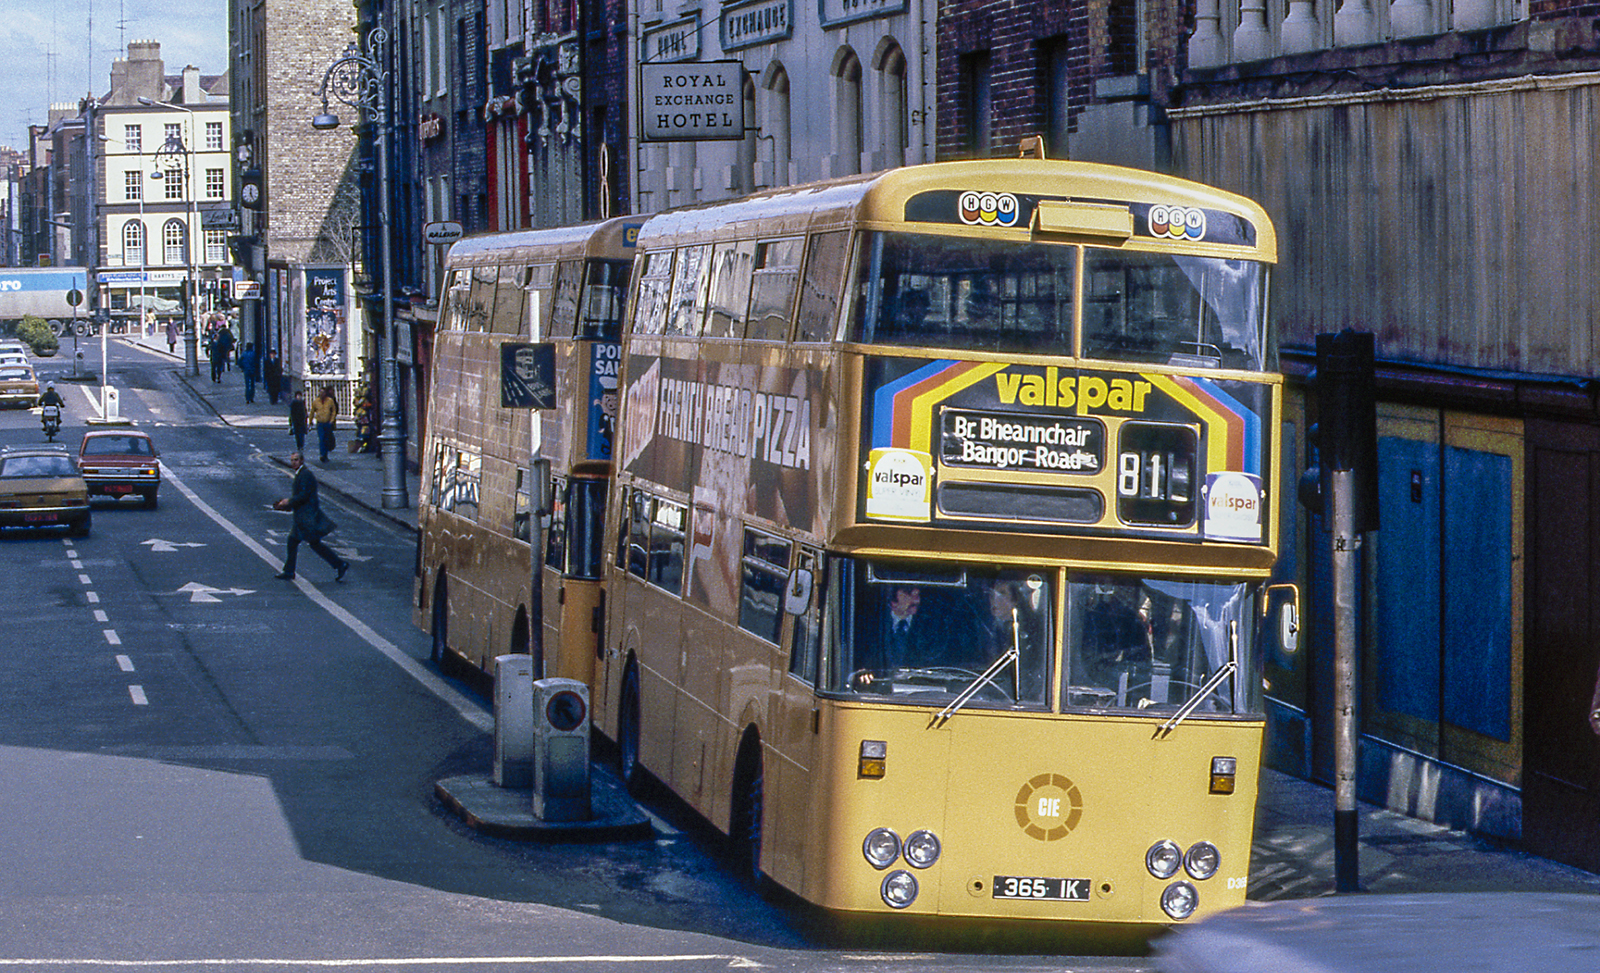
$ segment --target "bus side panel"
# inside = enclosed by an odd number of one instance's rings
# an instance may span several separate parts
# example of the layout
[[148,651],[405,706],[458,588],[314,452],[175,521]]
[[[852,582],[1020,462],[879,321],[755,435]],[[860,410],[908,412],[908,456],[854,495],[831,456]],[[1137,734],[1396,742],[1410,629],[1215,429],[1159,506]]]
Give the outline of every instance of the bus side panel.
[[734,640],[727,626],[693,605],[682,605],[683,639],[676,676],[680,689],[674,747],[674,779],[678,784],[678,794],[725,831],[727,827],[726,799],[721,795],[727,775],[718,772],[718,768],[731,765],[732,755],[727,743],[726,695],[729,643]]

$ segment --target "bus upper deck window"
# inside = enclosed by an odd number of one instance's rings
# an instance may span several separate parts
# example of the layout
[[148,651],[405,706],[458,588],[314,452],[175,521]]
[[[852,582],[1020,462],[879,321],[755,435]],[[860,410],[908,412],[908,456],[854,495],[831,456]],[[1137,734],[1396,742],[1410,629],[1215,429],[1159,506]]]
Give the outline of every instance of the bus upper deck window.
[[594,260],[589,262],[581,308],[578,337],[608,340],[620,339],[631,264],[625,261],[609,260]]
[[762,340],[785,340],[788,336],[791,312],[797,283],[802,240],[792,239],[762,241],[757,246],[751,289],[746,338]]
[[1057,355],[1071,354],[1077,247],[926,235],[922,234],[872,234],[860,266],[852,340],[870,343]]
[[1090,249],[1085,256],[1084,356],[1126,361],[1256,370],[1264,368],[1265,271],[1261,263],[1169,254]]

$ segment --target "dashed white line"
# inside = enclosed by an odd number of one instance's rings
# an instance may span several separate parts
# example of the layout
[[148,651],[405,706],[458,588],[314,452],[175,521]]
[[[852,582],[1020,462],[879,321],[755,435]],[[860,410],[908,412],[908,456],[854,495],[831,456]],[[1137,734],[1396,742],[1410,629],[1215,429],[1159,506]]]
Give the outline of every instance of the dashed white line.
[[148,700],[142,685],[130,685],[128,688],[133,704],[137,706],[141,706],[148,705]]
[[104,629],[103,634],[108,644],[113,645],[118,645],[122,644],[119,636],[114,629]]
[[100,609],[96,609],[93,614],[96,622],[104,623],[108,621],[108,617],[105,611]]
[[92,583],[91,578],[85,574],[79,574],[78,579],[81,584],[87,585]]
[[83,561],[74,558],[70,562],[70,566],[75,570],[83,570]]
[[98,604],[100,599],[97,593],[93,591],[88,591],[86,595],[87,602],[91,604]]
[[115,657],[121,671],[126,672],[132,672],[136,670],[130,657],[126,655],[118,655]]

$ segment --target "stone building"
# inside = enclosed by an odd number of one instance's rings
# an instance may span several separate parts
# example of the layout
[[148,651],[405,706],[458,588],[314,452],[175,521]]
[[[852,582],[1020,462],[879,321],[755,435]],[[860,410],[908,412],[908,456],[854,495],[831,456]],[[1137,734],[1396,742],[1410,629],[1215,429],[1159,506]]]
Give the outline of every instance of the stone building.
[[311,119],[323,110],[319,92],[326,69],[355,41],[356,12],[347,1],[230,0],[229,11],[235,179],[248,170],[259,174],[260,208],[244,207],[234,250],[243,278],[259,287],[259,298],[240,301],[240,318],[246,339],[281,353],[287,378],[309,389],[331,384],[347,417],[356,385],[369,376],[371,336],[357,309],[355,279],[361,265],[360,156],[356,131],[359,113],[333,99],[328,106],[344,123],[330,132],[313,129]]

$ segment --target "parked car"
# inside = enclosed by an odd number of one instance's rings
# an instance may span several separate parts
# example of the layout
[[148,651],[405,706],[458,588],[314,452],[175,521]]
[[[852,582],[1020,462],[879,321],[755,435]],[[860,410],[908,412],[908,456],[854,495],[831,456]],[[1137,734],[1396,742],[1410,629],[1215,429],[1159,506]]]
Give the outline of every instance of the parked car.
[[87,536],[90,532],[92,515],[88,497],[88,488],[75,459],[64,446],[56,445],[11,446],[0,451],[0,529],[20,528],[24,529],[65,528],[75,537]]
[[40,392],[38,380],[32,368],[28,364],[0,366],[0,404],[8,406],[19,406],[31,408],[38,404]]
[[90,495],[119,498],[139,496],[148,509],[157,506],[157,495],[161,480],[159,453],[149,435],[139,430],[120,429],[116,430],[91,430],[85,434],[80,446],[78,462]]

